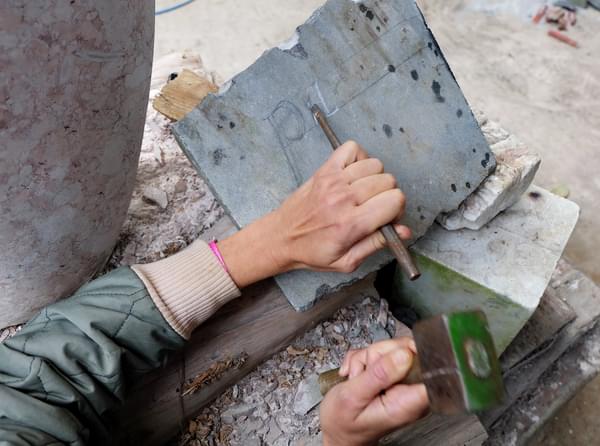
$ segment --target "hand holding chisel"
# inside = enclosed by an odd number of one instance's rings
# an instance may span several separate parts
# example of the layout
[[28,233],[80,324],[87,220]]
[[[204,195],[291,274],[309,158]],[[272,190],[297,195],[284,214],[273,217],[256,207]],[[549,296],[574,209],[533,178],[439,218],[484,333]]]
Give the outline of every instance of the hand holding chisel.
[[[420,277],[420,272],[414,262],[405,246],[392,225],[388,224],[379,229],[386,241],[388,246],[402,269],[410,280],[414,280]],[[322,129],[334,150],[342,145],[330,126],[325,116],[318,105],[315,104],[311,106],[311,111],[315,119]]]

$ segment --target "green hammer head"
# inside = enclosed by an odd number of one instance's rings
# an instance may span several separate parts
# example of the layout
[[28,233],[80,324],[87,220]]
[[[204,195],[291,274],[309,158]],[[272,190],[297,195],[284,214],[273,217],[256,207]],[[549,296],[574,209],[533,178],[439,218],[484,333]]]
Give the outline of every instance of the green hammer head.
[[504,396],[504,387],[499,363],[485,314],[480,311],[471,311],[438,316],[417,322],[412,329],[417,347],[423,381],[426,385],[432,411],[439,413],[450,414],[481,411],[500,404]]

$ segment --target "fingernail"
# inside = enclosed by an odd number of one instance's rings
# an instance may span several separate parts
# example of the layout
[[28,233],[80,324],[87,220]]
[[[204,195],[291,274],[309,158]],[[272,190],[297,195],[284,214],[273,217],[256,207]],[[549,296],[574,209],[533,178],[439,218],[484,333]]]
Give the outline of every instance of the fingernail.
[[392,359],[395,365],[399,367],[403,367],[409,362],[411,358],[411,354],[405,349],[400,349],[395,351],[394,351],[392,355]]

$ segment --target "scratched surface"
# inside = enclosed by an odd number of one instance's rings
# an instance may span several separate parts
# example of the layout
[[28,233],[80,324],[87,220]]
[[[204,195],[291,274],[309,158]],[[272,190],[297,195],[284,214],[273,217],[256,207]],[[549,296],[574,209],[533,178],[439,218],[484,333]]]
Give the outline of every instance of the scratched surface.
[[[440,212],[454,209],[494,168],[495,160],[436,42],[416,5],[407,0],[382,0],[357,3],[350,0],[329,0],[303,25],[289,42],[266,52],[250,67],[227,83],[217,95],[211,95],[173,128],[182,148],[208,183],[238,226],[242,227],[277,207],[331,155],[331,149],[320,128],[315,124],[307,104],[317,102],[328,115],[331,125],[341,140],[354,139],[383,161],[387,171],[394,174],[407,197],[405,223],[412,227],[416,239],[424,234]],[[294,272],[276,278],[292,306],[300,310],[309,308],[318,298],[375,270],[390,260],[388,252],[374,256],[353,274]]]

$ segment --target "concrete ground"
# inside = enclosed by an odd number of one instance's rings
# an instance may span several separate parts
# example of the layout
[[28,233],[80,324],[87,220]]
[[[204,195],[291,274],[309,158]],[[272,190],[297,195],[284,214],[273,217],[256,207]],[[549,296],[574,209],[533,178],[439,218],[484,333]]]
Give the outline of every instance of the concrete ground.
[[[570,191],[570,198],[581,206],[580,222],[566,250],[566,258],[596,281],[600,283],[600,272],[596,253],[600,248],[600,233],[594,210],[600,209],[599,143],[600,138],[600,12],[588,9],[578,14],[578,23],[568,34],[580,42],[580,49],[575,49],[549,38],[544,25],[534,26],[526,16],[526,11],[539,1],[529,0],[521,2],[494,0],[420,0],[421,4],[433,32],[471,105],[484,111],[489,118],[499,122],[542,156],[542,165],[536,179],[536,184],[549,189],[565,185]],[[323,0],[257,0],[250,2],[231,0],[199,0],[179,10],[156,17],[155,58],[188,49],[200,54],[207,69],[216,71],[223,79],[228,79],[249,65],[265,50],[282,42],[321,4]],[[595,445],[600,435],[600,426],[596,421],[600,415],[600,378],[585,387],[558,415],[545,431],[539,444]],[[174,0],[157,0],[157,7],[170,6]]]

